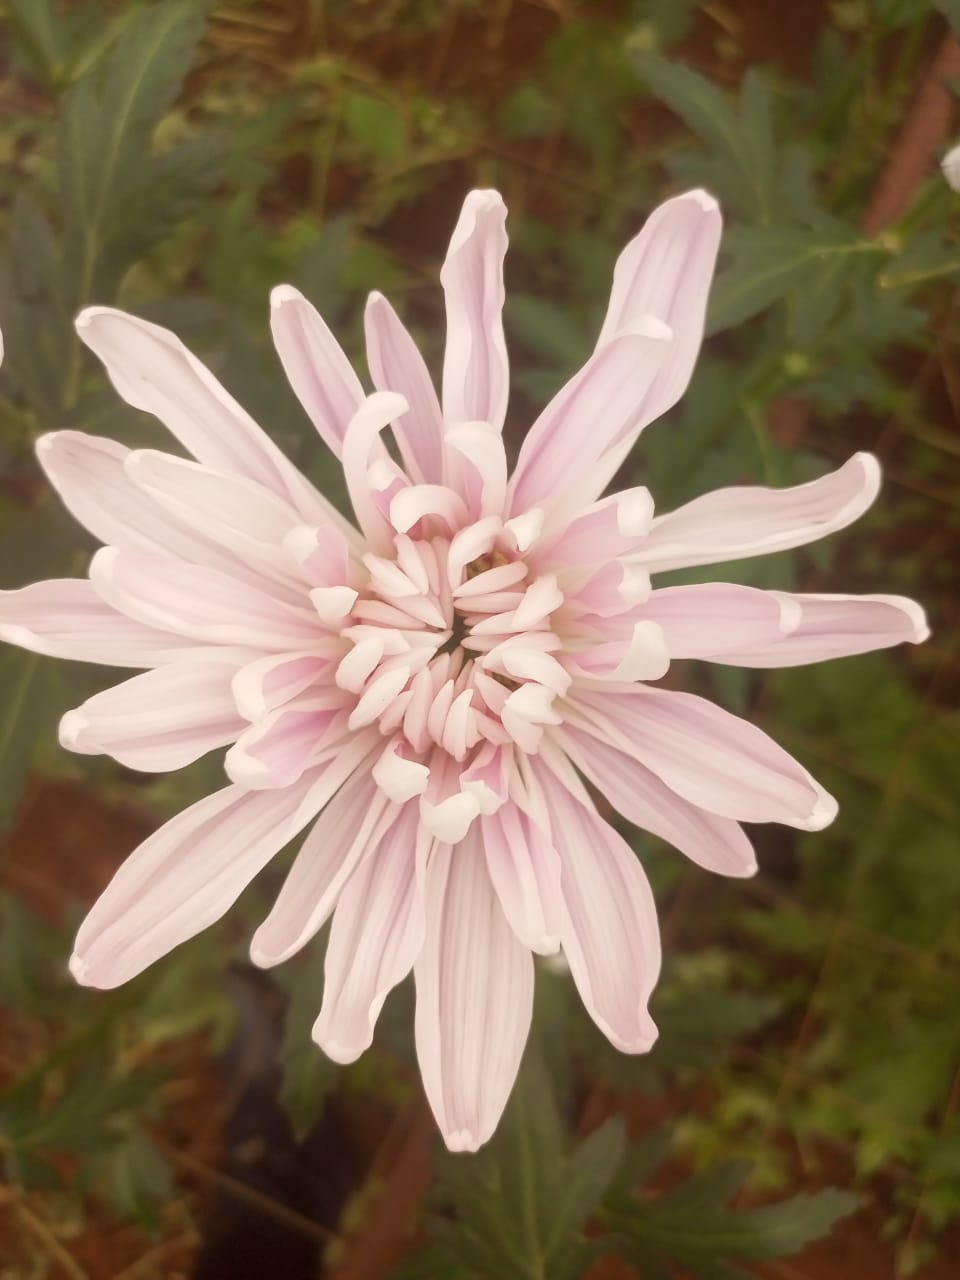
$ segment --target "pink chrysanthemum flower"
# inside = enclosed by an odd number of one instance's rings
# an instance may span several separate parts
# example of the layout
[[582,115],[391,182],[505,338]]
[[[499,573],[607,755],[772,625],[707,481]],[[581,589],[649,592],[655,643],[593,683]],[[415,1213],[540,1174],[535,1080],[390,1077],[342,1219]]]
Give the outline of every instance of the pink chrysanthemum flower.
[[[279,848],[310,827],[272,910],[254,936],[251,957],[265,967],[292,957],[333,914],[315,1041],[334,1059],[348,1063],[369,1047],[384,997],[413,969],[417,985],[416,1044],[427,1096],[449,1147],[471,1151],[491,1137],[513,1083],[531,1020],[535,954],[563,951],[589,1014],[619,1050],[645,1052],[657,1036],[647,1006],[661,967],[655,904],[638,858],[593,805],[584,778],[626,818],[667,841],[707,870],[750,876],[755,856],[739,822],[779,822],[810,831],[830,823],[837,805],[803,768],[759,729],[695,695],[654,687],[676,657],[756,667],[802,664],[925,638],[923,611],[905,598],[798,595],[724,584],[651,588],[654,574],[800,546],[850,524],[873,502],[880,480],[876,460],[860,453],[832,474],[792,489],[738,488],[716,491],[658,517],[645,487],[602,497],[644,427],[679,400],[694,368],[722,223],[714,200],[697,191],[666,202],[620,257],[596,351],[529,429],[511,478],[501,438],[510,381],[502,324],[505,206],[495,191],[468,195],[441,273],[448,317],[441,400],[410,336],[384,296],[372,294],[365,314],[369,366],[377,391],[369,397],[319,314],[291,287],[274,291],[272,332],[290,383],[323,439],[341,460],[358,527],[341,518],[172,333],[109,308],[83,311],[77,327],[126,402],[161,419],[194,461],[65,430],[38,441],[39,461],[68,508],[102,542],[86,579],[38,583],[0,597],[0,637],[45,654],[146,670],[63,716],[62,744],[146,771],[174,770],[224,745],[229,785],[176,816],[133,852],[81,925],[71,966],[79,982],[113,988],[219,918]],[[383,444],[391,428],[400,463]]]

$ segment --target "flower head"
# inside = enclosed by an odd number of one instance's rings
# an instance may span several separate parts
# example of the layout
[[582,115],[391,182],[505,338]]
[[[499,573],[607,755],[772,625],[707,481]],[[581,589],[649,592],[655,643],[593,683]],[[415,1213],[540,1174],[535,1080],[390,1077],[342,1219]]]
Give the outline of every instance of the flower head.
[[603,496],[641,431],[684,393],[698,352],[721,225],[715,201],[696,191],[664,203],[617,261],[608,313],[593,354],[529,429],[511,477],[501,437],[510,382],[502,322],[505,207],[495,191],[468,195],[441,273],[448,322],[441,399],[409,334],[384,296],[372,294],[364,318],[374,394],[368,395],[318,313],[291,287],[272,295],[272,332],[289,381],[323,440],[341,458],[356,525],[343,520],[176,337],[155,325],[104,307],[82,312],[77,329],[128,403],[161,419],[192,460],[64,430],[38,441],[39,461],[69,510],[102,542],[86,579],[40,583],[0,596],[0,637],[42,653],[143,670],[63,716],[60,740],[72,751],[107,754],[134,770],[171,771],[223,746],[228,785],[176,816],[132,853],[81,925],[71,966],[78,981],[105,988],[120,984],[220,917],[279,848],[307,830],[284,886],[252,941],[252,960],[265,967],[290,958],[333,916],[315,1041],[336,1061],[352,1061],[368,1046],[386,994],[413,969],[417,986],[416,1045],[427,1095],[449,1147],[474,1150],[492,1134],[513,1082],[530,1024],[535,954],[563,951],[590,1016],[620,1050],[645,1052],[657,1036],[647,1006],[661,966],[655,904],[638,858],[595,808],[585,780],[626,817],[716,873],[747,877],[757,868],[742,820],[823,828],[837,806],[806,770],[757,728],[695,695],[654,687],[676,657],[762,668],[812,662],[926,637],[922,610],[902,598],[798,595],[720,583],[655,588],[657,573],[796,547],[848,525],[874,501],[880,477],[876,460],[860,453],[832,474],[793,489],[737,488],[716,491],[659,516],[645,487]]

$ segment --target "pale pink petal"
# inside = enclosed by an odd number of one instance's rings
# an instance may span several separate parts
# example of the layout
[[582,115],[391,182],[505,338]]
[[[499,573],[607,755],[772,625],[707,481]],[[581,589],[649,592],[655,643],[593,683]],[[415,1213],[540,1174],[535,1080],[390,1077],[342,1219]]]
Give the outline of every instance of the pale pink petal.
[[562,924],[563,904],[560,888],[560,860],[548,837],[527,814],[513,804],[507,804],[481,820],[481,834],[489,875],[505,915],[520,942],[539,954],[553,954],[559,950]]
[[251,722],[256,721],[318,683],[331,665],[331,657],[308,650],[265,655],[256,659],[236,672],[232,684],[233,694],[237,709],[244,719]]
[[176,555],[189,560],[201,558],[207,548],[188,531],[184,531],[133,484],[124,468],[131,451],[124,446],[111,440],[74,431],[60,431],[41,436],[36,443],[36,452],[43,470],[71,514],[101,542],[129,549]]
[[645,487],[638,487],[613,494],[593,504],[572,518],[566,528],[537,546],[535,553],[539,563],[566,565],[598,565],[635,551],[649,532],[654,514],[653,498]]
[[297,525],[284,537],[284,550],[294,561],[311,584],[323,587],[342,587],[350,581],[351,573],[348,542],[339,531],[330,526],[315,526]]
[[727,655],[755,645],[765,647],[781,643],[799,620],[799,610],[773,593],[738,585],[711,583],[702,585],[672,587],[656,590],[630,614],[659,624],[671,659],[694,658],[738,663],[739,659]]
[[646,1052],[658,1036],[647,1006],[659,975],[661,958],[656,906],[640,862],[620,836],[539,758],[531,766],[549,812],[553,843],[561,860],[561,883],[565,912],[561,935],[563,950],[584,1005],[598,1027],[618,1049],[630,1053]]
[[111,666],[148,668],[195,656],[204,646],[181,636],[144,624],[120,612],[102,599],[91,582],[85,579],[45,580],[13,591],[0,591],[0,640],[46,655]]
[[272,909],[252,938],[250,953],[253,964],[268,968],[290,958],[315,935],[334,909],[343,886],[362,859],[396,821],[399,810],[382,795],[370,775],[373,755],[382,740],[376,732],[362,738],[370,758],[359,765],[351,753],[352,772],[347,777],[340,759],[326,766],[330,777],[342,783],[301,846]]
[[595,735],[567,726],[557,732],[557,737],[577,767],[612,805],[629,821],[668,842],[700,866],[719,874],[738,877],[752,876],[758,868],[749,840],[738,823],[712,814],[688,802],[672,791],[651,771],[626,754]]
[[652,573],[722,562],[794,548],[819,539],[851,524],[867,510],[878,494],[881,468],[872,454],[857,453],[835,471],[805,484],[781,490],[755,486],[740,486],[716,490],[654,520],[650,534],[633,558]]
[[394,424],[394,432],[407,473],[415,482],[440,483],[443,478],[443,420],[440,404],[427,367],[414,341],[389,302],[382,294],[375,292],[369,296],[365,314],[366,349],[371,378],[377,390],[399,392],[411,407],[408,416]]
[[354,870],[342,891],[334,914],[325,958],[323,1004],[313,1029],[313,1038],[332,1060],[343,1063],[352,1062],[371,1045],[376,1021],[388,993],[409,974],[424,939],[423,865],[427,841],[418,841],[418,806],[407,804],[394,824]]
[[638,407],[669,353],[672,337],[669,328],[650,316],[621,333],[594,354],[543,411],[525,436],[510,485],[510,511],[519,514],[537,506],[549,510],[556,526],[595,499],[609,483],[629,451],[642,424]]
[[799,622],[790,634],[775,643],[746,645],[726,657],[724,661],[747,667],[780,667],[801,665],[869,652],[907,642],[915,644],[924,642],[930,634],[923,609],[915,602],[904,597],[883,595],[861,596],[798,594],[771,592],[773,596],[786,607],[799,610]]
[[60,723],[60,743],[66,748],[84,754],[107,754],[126,767],[147,772],[165,772],[185,766],[215,748],[234,741],[246,726],[236,709],[230,683],[238,667],[252,655],[244,651],[209,649],[195,660],[175,662],[134,677],[87,700],[79,708],[66,712]]
[[136,450],[126,459],[126,471],[141,492],[147,491],[178,511],[195,511],[199,529],[214,538],[222,528],[234,535],[244,533],[250,542],[277,546],[299,522],[299,516],[291,505],[256,481],[216,471],[205,465],[153,450]]
[[291,386],[309,418],[328,447],[339,457],[348,423],[365,399],[363,387],[339,344],[315,308],[293,286],[281,285],[271,292],[271,325],[275,346]]
[[625,686],[600,694],[578,689],[574,705],[571,697],[570,719],[585,726],[647,767],[682,798],[717,815],[740,821],[778,822],[805,830],[820,830],[836,817],[837,803],[804,768],[760,729],[701,697],[669,690]]
[[83,984],[109,989],[130,980],[166,953],[220,919],[263,866],[310,821],[324,801],[323,776],[313,775],[282,791],[254,792],[231,786],[201,800],[172,819],[140,845],[120,867],[81,925],[70,964],[74,977]]
[[640,233],[623,250],[616,264],[608,310],[597,344],[597,350],[644,315],[652,315],[665,322],[676,334],[668,356],[643,400],[641,415],[644,425],[661,416],[679,400],[688,385],[702,341],[705,314],[723,223],[716,201],[703,190],[694,190],[665,202],[654,211]]
[[365,400],[348,425],[343,441],[342,458],[344,476],[355,515],[369,546],[374,550],[387,552],[391,549],[394,530],[374,498],[371,471],[373,462],[383,451],[381,434],[390,424],[408,411],[407,401],[401,395],[391,392],[376,392]]
[[475,519],[502,515],[506,499],[508,466],[502,435],[495,427],[483,422],[457,424],[447,430],[446,441],[448,462],[460,455],[461,461],[457,486]]
[[289,603],[231,575],[210,568],[186,564],[174,559],[104,547],[92,558],[90,580],[103,601],[145,625],[177,633],[198,642],[265,649],[302,649],[318,636],[316,613]]
[[427,1097],[448,1148],[454,1151],[475,1151],[490,1138],[499,1120],[516,1076],[531,1021],[534,978],[532,956],[512,932],[491,884],[476,825],[458,847],[436,846],[427,869],[427,937],[415,964],[417,998],[415,1028],[417,1053]]
[[664,676],[669,668],[671,655],[663,632],[657,623],[652,621],[632,622],[625,639],[600,643],[580,650],[566,656],[566,667],[572,674],[593,680],[610,681],[657,680]]
[[[232,782],[252,789],[269,789],[291,785],[312,765],[316,763],[331,741],[344,738],[345,722],[339,690],[332,697],[327,694],[296,700],[272,712],[253,725],[246,726],[224,759],[225,772]],[[352,741],[344,743],[345,751],[354,745]]]
[[309,483],[199,360],[190,353],[173,333],[157,325],[110,308],[94,307],[82,311],[76,321],[78,335],[103,363],[116,390],[132,406],[157,417],[197,460],[220,472],[245,476],[289,501],[307,522],[331,521],[341,527],[349,527],[327,501]]
[[509,368],[502,322],[504,297],[503,264],[508,242],[505,227],[506,209],[498,192],[490,190],[473,190],[466,198],[440,274],[446,302],[447,335],[443,369],[443,413],[446,423],[483,420],[500,429],[504,424],[509,392]]

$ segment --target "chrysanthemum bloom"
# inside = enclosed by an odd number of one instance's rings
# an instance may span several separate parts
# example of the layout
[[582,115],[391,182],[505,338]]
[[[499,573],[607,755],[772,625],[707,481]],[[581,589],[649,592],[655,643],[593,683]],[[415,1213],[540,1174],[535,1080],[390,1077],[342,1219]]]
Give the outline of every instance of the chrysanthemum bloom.
[[[310,827],[273,908],[252,939],[253,962],[269,967],[295,954],[333,914],[315,1041],[334,1059],[348,1063],[369,1046],[384,997],[413,969],[416,982],[416,1044],[427,1096],[449,1147],[472,1151],[491,1136],[513,1083],[530,1023],[535,954],[563,951],[589,1015],[621,1051],[645,1052],[657,1036],[647,1006],[661,967],[655,904],[638,858],[592,803],[586,779],[627,819],[666,840],[707,870],[748,877],[756,866],[741,820],[819,829],[834,818],[836,802],[765,733],[698,696],[654,687],[675,657],[757,667],[803,664],[926,637],[921,608],[902,598],[798,595],[724,584],[651,588],[654,574],[800,546],[850,524],[873,502],[880,480],[876,460],[860,453],[832,474],[792,489],[721,489],[658,517],[645,487],[602,496],[643,429],[678,401],[694,369],[721,226],[716,202],[696,191],[661,206],[617,262],[609,308],[593,354],[529,429],[511,478],[501,437],[510,380],[502,323],[505,207],[495,191],[468,195],[441,273],[448,323],[441,396],[391,304],[374,293],[365,312],[368,360],[376,392],[369,397],[321,317],[295,289],[281,286],[272,297],[273,337],[291,385],[322,438],[342,462],[357,527],[342,519],[172,333],[117,311],[96,307],[80,314],[77,328],[127,402],[160,418],[194,460],[63,430],[38,441],[39,461],[69,510],[102,542],[85,579],[38,583],[0,598],[0,636],[44,654],[145,670],[63,716],[62,744],[146,771],[171,771],[225,745],[228,786],[177,815],[133,852],[81,925],[71,966],[80,983],[113,988],[218,919],[280,847]],[[391,429],[399,462],[383,443]]]

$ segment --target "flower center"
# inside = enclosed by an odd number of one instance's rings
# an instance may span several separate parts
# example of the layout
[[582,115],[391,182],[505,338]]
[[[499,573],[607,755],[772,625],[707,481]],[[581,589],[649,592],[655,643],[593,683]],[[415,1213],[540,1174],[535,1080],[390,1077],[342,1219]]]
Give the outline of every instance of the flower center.
[[536,751],[546,723],[560,723],[552,702],[566,691],[571,679],[555,655],[563,646],[552,625],[552,616],[565,601],[554,575],[535,576],[506,536],[499,521],[489,518],[463,528],[452,537],[395,536],[392,556],[369,553],[362,558],[367,578],[340,633],[348,646],[336,670],[336,684],[357,697],[348,720],[351,729],[375,724],[384,736],[397,736],[410,758],[422,759],[438,750],[460,763],[482,744],[514,745],[525,751]]

